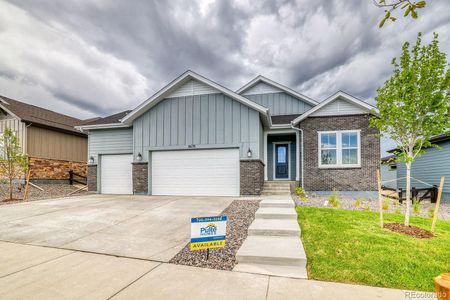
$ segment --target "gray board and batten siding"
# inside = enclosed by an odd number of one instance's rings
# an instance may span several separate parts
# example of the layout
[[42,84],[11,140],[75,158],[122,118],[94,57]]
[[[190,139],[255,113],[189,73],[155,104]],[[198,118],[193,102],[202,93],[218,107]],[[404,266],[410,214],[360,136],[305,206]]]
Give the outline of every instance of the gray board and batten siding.
[[301,114],[307,111],[312,108],[312,105],[288,94],[284,92],[278,92],[276,93],[250,94],[244,94],[243,96],[250,100],[263,106],[269,108],[271,115],[282,115]]
[[132,128],[116,128],[118,129],[113,129],[91,130],[89,133],[89,142],[88,157],[94,157],[94,162],[97,163],[100,161],[98,155],[105,154],[133,154],[133,132]]
[[139,117],[133,122],[134,148],[134,155],[141,153],[144,161],[148,161],[148,151],[188,149],[190,145],[195,145],[195,149],[240,147],[240,159],[247,159],[247,152],[250,147],[252,154],[251,159],[262,159],[261,148],[263,129],[258,112],[221,93],[213,93],[213,94],[193,95],[166,98]]

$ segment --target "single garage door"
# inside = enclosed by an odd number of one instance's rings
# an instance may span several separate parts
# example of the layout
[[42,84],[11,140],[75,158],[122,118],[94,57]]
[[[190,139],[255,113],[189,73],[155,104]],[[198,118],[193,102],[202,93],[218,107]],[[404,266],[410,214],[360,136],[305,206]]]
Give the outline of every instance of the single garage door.
[[164,151],[152,152],[152,159],[151,168],[152,178],[151,182],[153,195],[181,195],[204,196],[239,196],[239,149],[215,149],[210,150]]
[[128,154],[124,155],[101,155],[101,194],[132,194],[132,164],[133,156]]

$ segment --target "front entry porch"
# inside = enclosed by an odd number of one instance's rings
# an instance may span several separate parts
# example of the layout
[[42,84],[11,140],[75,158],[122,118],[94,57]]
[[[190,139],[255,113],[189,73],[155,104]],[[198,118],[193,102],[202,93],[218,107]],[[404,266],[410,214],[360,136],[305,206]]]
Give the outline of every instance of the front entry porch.
[[291,131],[281,132],[269,132],[265,134],[265,181],[299,181],[299,172],[298,167],[299,163],[299,134],[292,130]]

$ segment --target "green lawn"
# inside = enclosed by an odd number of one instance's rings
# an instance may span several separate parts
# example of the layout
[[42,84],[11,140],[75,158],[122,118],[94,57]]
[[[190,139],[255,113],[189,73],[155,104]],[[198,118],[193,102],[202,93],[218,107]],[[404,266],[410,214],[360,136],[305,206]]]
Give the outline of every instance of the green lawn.
[[[297,207],[298,218],[302,231],[302,239],[308,259],[308,274],[310,278],[320,280],[364,284],[374,286],[429,291],[434,291],[433,278],[441,273],[450,271],[450,222],[438,221],[436,233],[436,237],[422,240],[395,233],[379,227],[379,215],[373,212],[341,210],[323,208]],[[411,217],[411,224],[429,230],[431,226],[431,219]],[[385,214],[385,222],[403,222],[403,215]]]

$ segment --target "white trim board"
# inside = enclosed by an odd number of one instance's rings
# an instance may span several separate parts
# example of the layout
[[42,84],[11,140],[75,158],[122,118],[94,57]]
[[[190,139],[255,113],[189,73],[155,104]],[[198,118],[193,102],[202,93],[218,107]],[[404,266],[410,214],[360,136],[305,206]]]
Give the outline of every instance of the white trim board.
[[[348,94],[344,92],[339,91],[326,99],[318,105],[301,115],[291,122],[292,125],[296,125],[303,120],[317,112],[332,102],[342,99],[343,100],[353,104],[362,109],[364,111],[361,113],[369,113],[378,114],[377,109],[371,105]],[[341,115],[347,114],[346,112]]]
[[314,106],[318,104],[318,102],[309,97],[308,97],[293,90],[288,87],[278,83],[272,80],[261,75],[260,75],[255,78],[236,91],[236,93],[241,94],[243,94],[254,86],[261,82],[273,87],[292,96],[300,99]]

